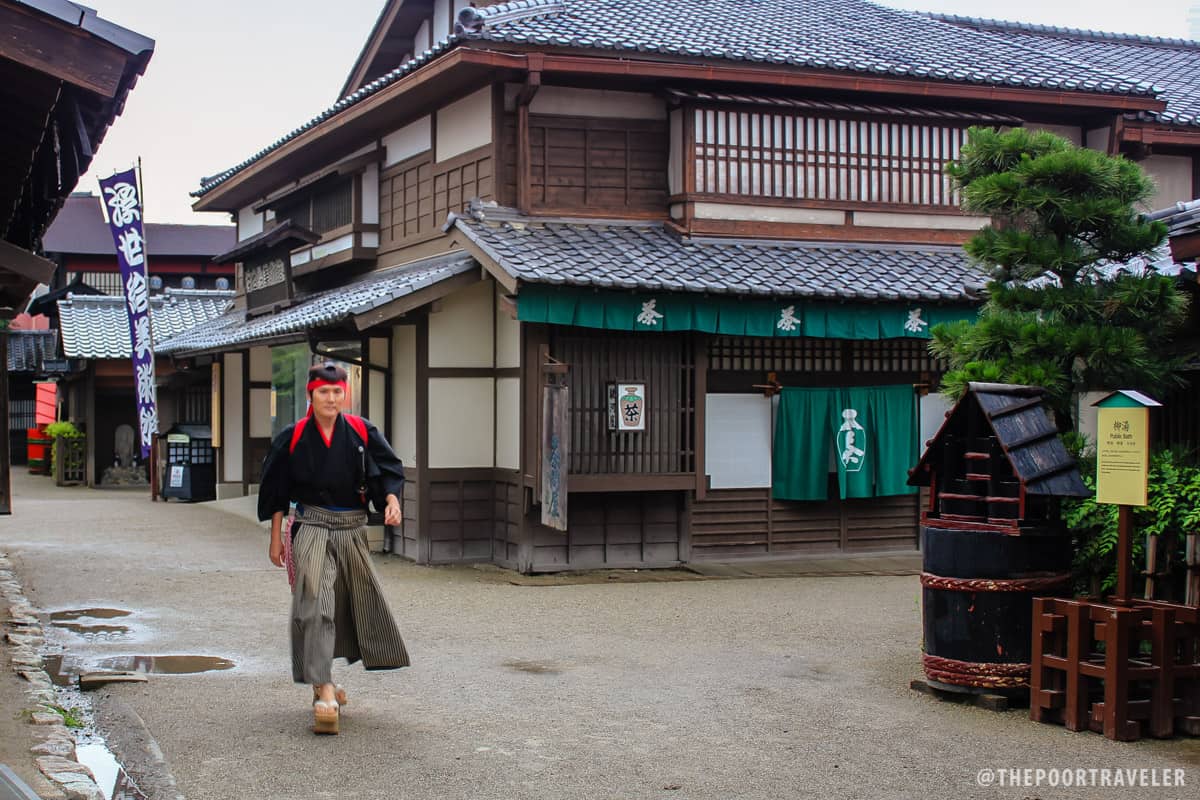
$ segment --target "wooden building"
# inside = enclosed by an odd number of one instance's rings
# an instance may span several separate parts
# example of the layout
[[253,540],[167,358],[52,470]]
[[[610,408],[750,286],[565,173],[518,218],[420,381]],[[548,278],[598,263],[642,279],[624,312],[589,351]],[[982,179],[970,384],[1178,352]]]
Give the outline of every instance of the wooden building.
[[[1113,151],[1128,119],[1164,119],[1193,100],[1184,88],[1163,93],[1116,70],[956,23],[850,0],[799,13],[791,0],[730,0],[693,6],[646,0],[633,13],[623,0],[525,0],[476,8],[455,0],[393,0],[386,4],[336,104],[264,151],[201,183],[195,208],[236,215],[239,244],[220,259],[238,264],[238,300],[234,311],[168,342],[161,349],[192,370],[212,369],[221,494],[253,492],[269,437],[305,410],[296,374],[314,358],[335,356],[351,366],[354,407],[382,426],[406,463],[405,525],[389,539],[391,551],[423,563],[488,561],[524,571],[671,565],[698,560],[917,549],[918,507],[903,479],[946,409],[930,389],[941,372],[926,352],[930,325],[974,314],[983,281],[959,246],[988,220],[964,215],[941,167],[957,155],[970,125],[1040,127]],[[568,397],[561,417],[544,413],[546,394],[561,398]],[[545,496],[566,515],[543,515]],[[803,408],[822,409],[806,429]]]
[[[153,41],[98,17],[95,11],[65,0],[0,0],[0,108],[6,120],[0,128],[0,279],[0,317],[6,322],[22,311],[36,285],[50,282],[55,266],[40,255],[42,235],[92,160],[95,152],[153,53]],[[0,514],[11,511],[9,471],[9,436],[0,436]],[[0,423],[8,430],[8,371],[0,377]],[[0,351],[7,348],[7,336],[0,330]]]

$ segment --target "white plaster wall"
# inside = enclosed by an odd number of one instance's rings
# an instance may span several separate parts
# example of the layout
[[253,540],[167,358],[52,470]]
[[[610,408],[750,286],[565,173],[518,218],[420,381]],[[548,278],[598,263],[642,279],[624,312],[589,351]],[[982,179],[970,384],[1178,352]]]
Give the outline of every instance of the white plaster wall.
[[451,0],[434,0],[433,11],[433,25],[434,39],[439,40],[448,36],[452,29],[450,23],[450,18]]
[[386,376],[383,372],[376,370],[368,370],[370,391],[370,398],[369,407],[366,411],[365,416],[372,421],[387,439],[390,433],[387,423],[386,406]]
[[354,238],[353,234],[347,234],[331,241],[320,244],[310,249],[311,258],[315,260],[323,257],[327,255],[351,248],[354,243]]
[[1037,123],[1029,122],[1024,127],[1031,131],[1046,131],[1062,137],[1066,139],[1076,146],[1082,146],[1084,142],[1082,129],[1077,126],[1071,126],[1042,123]]
[[530,112],[534,114],[633,119],[664,119],[668,116],[664,100],[652,94],[609,90],[583,89],[571,87],[543,85],[534,97],[530,105]]
[[1156,210],[1165,208],[1177,202],[1194,199],[1195,195],[1192,184],[1192,160],[1189,156],[1165,155],[1150,155],[1138,163],[1153,180],[1158,190],[1145,206],[1149,210]]
[[669,121],[669,149],[668,172],[668,188],[670,196],[684,192],[683,182],[684,178],[682,167],[685,156],[683,152],[683,113],[681,109],[675,109],[670,112]]
[[757,206],[721,203],[695,203],[694,208],[694,217],[705,219],[722,219],[814,224],[843,225],[845,220],[845,214],[842,210],[828,209],[792,208],[780,206]]
[[491,367],[493,363],[493,312],[495,300],[492,281],[481,281],[446,297],[437,303],[429,317],[429,367]]
[[363,173],[361,183],[361,193],[362,223],[367,224],[379,224],[379,201],[380,197],[379,186],[379,168],[377,164],[370,164]]
[[272,359],[270,348],[266,346],[259,346],[250,348],[250,381],[255,382],[270,382],[273,377]]
[[1094,448],[1097,441],[1098,409],[1092,405],[1110,393],[1106,391],[1092,391],[1076,394],[1076,411],[1077,431],[1086,438],[1089,448]]
[[494,380],[489,377],[475,378],[429,378],[429,467],[434,468],[494,467]]
[[447,160],[468,151],[490,143],[492,134],[492,111],[491,88],[488,86],[444,107],[437,112],[436,141],[435,157],[439,162]]
[[401,325],[393,328],[392,363],[393,435],[388,438],[395,451],[405,463],[416,465],[416,328],[410,325]]
[[388,368],[388,342],[387,338],[381,337],[373,337],[368,340],[367,361],[373,365]]
[[242,395],[243,355],[239,353],[226,353],[223,360],[222,371],[223,391],[222,406],[223,424],[224,430],[222,456],[224,462],[223,480],[227,482],[239,482],[243,480],[243,418]]
[[1111,133],[1111,128],[1108,126],[1088,130],[1086,134],[1086,147],[1102,152],[1108,152]]
[[877,212],[855,211],[853,215],[854,224],[860,226],[905,228],[914,229],[936,229],[977,230],[987,225],[990,221],[988,217],[932,214],[916,214],[893,212]]
[[247,239],[263,231],[263,216],[259,213],[255,213],[250,207],[246,207],[239,210],[238,214],[237,229],[239,241]]
[[683,216],[683,205],[678,203],[669,205],[669,214],[672,219],[681,219]]
[[495,441],[496,467],[515,470],[520,468],[520,380],[516,378],[498,378],[496,382],[496,424]]
[[251,438],[268,438],[272,437],[271,389],[263,388],[250,388],[250,407],[249,434]]
[[460,12],[465,8],[473,5],[474,0],[453,0],[455,15],[455,20],[457,20],[459,11]]
[[497,284],[495,285],[497,306],[496,315],[496,367],[501,368],[520,367],[520,323],[499,307],[499,298],[505,291]]
[[431,149],[432,145],[431,133],[432,129],[431,116],[424,116],[390,134],[383,137],[382,141],[386,150],[384,165],[389,166],[400,162]]
[[430,20],[426,19],[421,25],[414,36],[414,48],[415,54],[420,54],[431,47],[430,34]]

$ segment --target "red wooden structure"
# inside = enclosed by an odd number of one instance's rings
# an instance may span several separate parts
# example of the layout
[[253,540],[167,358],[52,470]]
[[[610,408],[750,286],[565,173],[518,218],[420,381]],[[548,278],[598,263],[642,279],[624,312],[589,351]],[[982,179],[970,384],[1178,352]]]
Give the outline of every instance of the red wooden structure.
[[1115,740],[1132,741],[1143,735],[1162,738],[1178,733],[1200,735],[1200,609],[1163,602],[1138,600],[1127,604],[1105,604],[1089,600],[1034,599],[1034,646],[1031,679],[1031,720],[1059,723],[1074,731],[1090,729]]

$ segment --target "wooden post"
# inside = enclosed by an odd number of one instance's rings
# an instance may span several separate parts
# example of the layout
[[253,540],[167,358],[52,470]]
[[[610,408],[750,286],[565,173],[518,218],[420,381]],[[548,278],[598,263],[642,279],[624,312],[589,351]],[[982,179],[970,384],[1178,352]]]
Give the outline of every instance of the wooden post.
[[4,427],[0,431],[0,478],[0,515],[12,514],[11,491],[11,455],[10,450],[11,434],[9,428],[9,385],[7,368],[9,337],[7,324],[0,331],[0,361],[6,368],[0,371],[0,423]]
[[1200,606],[1200,534],[1190,532],[1187,536],[1186,550],[1187,578],[1185,604],[1191,606]]
[[1132,596],[1130,567],[1132,558],[1131,545],[1131,506],[1122,504],[1119,508],[1117,557],[1118,575],[1116,602],[1125,605],[1129,603]]
[[1158,540],[1156,535],[1147,534],[1145,538],[1146,560],[1144,599],[1152,601],[1155,597],[1155,592],[1157,571]]

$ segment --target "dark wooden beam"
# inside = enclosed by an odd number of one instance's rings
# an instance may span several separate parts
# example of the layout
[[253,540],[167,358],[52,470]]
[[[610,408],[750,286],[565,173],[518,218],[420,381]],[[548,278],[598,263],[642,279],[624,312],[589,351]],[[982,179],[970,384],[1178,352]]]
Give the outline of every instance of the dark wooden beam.
[[5,4],[0,6],[0,56],[107,98],[116,96],[128,58],[116,47],[93,37],[80,29],[42,16],[36,13]]
[[[11,480],[11,460],[9,426],[9,382],[7,369],[0,371],[0,422],[4,434],[0,436],[0,515],[8,515],[12,513]],[[8,328],[0,328],[0,363],[8,364]]]

